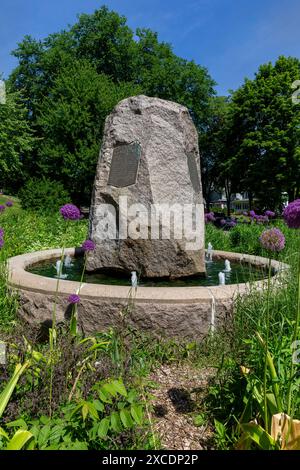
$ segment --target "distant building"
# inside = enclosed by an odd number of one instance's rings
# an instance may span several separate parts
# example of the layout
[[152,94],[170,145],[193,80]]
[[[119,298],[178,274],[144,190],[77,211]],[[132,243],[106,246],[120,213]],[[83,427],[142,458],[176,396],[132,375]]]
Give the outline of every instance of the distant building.
[[[245,211],[249,211],[250,207],[248,193],[244,192],[245,193],[233,193],[231,197],[231,210],[233,210],[237,213],[241,213]],[[226,196],[224,191],[220,192],[213,190],[210,194],[210,205],[214,207],[219,208],[223,210],[227,208],[227,201]]]

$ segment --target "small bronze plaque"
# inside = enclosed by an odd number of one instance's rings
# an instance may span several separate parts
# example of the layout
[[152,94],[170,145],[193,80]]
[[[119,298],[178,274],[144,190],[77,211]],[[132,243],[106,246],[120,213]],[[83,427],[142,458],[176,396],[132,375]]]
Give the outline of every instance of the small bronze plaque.
[[141,150],[139,142],[135,142],[130,144],[121,145],[113,149],[113,153],[110,170],[108,184],[117,187],[125,187],[136,183],[137,174]]
[[201,188],[198,170],[196,162],[195,156],[193,153],[189,153],[187,156],[188,165],[190,177],[193,188],[196,193],[200,192]]

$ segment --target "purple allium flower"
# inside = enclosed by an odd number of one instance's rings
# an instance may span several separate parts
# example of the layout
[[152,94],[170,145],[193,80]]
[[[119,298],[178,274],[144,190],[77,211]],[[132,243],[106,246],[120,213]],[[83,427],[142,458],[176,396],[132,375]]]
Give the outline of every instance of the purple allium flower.
[[269,219],[267,216],[261,215],[255,215],[254,219],[256,220],[258,224],[261,224],[266,223],[270,220]]
[[0,207],[0,213],[1,213],[5,210],[5,206],[1,204]]
[[12,207],[13,206],[13,202],[9,200],[9,201],[6,202],[6,206],[8,207]]
[[284,249],[285,245],[285,238],[282,232],[277,228],[271,228],[273,229],[266,230],[263,232],[259,239],[262,246],[264,248],[269,251],[278,252]]
[[78,304],[80,301],[80,296],[76,294],[71,294],[68,298],[69,303],[72,304]]
[[93,251],[95,248],[95,243],[91,240],[88,239],[83,242],[82,247],[85,252],[89,251]]
[[284,209],[283,216],[285,220],[285,221],[290,228],[296,228],[294,229],[300,228],[300,199],[298,199],[288,204],[288,206]]
[[4,229],[0,227],[0,238],[3,238],[4,234]]
[[211,213],[206,213],[205,216],[205,221],[206,223],[210,222],[214,222],[216,220],[213,212],[209,212]]
[[250,217],[254,218],[256,215],[255,211],[253,210],[252,209],[249,213]]
[[228,227],[232,228],[236,226],[237,224],[237,222],[233,220],[229,221],[227,225],[229,226]]
[[80,211],[75,205],[71,204],[66,204],[60,208],[60,212],[64,219],[67,220],[76,220],[80,219]]
[[244,216],[248,216],[248,212],[244,211],[243,214]]
[[265,211],[265,216],[268,217],[272,217],[270,218],[275,217],[275,212],[268,210]]
[[220,221],[220,225],[223,226],[226,224],[226,220],[225,219],[221,219]]

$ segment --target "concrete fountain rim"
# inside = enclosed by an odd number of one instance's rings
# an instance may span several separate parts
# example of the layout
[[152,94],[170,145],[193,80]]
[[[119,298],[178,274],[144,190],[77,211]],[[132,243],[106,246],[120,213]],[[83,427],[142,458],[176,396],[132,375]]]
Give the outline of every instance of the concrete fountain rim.
[[[236,295],[248,293],[251,288],[262,289],[266,288],[267,280],[263,279],[252,283],[234,284],[222,286],[161,287],[138,287],[135,293],[129,286],[121,286],[100,284],[84,283],[80,287],[80,283],[76,281],[59,280],[58,296],[67,296],[73,293],[78,293],[80,289],[80,297],[93,299],[117,299],[121,301],[128,299],[130,295],[134,295],[135,302],[184,303],[211,302],[212,295],[217,300],[224,300],[232,298]],[[28,253],[13,257],[8,260],[9,285],[13,288],[49,295],[56,295],[57,280],[27,272],[26,268],[41,261],[60,259],[62,249],[52,249]],[[247,262],[253,265],[260,266],[268,266],[269,259],[252,255],[214,250],[212,258],[232,261]],[[286,264],[272,259],[271,266],[276,273],[272,278],[272,284],[282,282],[282,273],[290,267]],[[75,248],[66,248],[64,254],[71,256],[75,256]]]

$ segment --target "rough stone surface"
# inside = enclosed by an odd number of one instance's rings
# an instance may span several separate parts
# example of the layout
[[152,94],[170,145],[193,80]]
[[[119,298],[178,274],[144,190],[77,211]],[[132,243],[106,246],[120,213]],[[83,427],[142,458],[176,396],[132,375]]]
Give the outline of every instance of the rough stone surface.
[[[179,277],[205,272],[204,249],[203,205],[197,132],[186,108],[178,104],[160,99],[143,96],[136,96],[121,101],[106,120],[103,142],[97,169],[90,213],[90,223],[89,236],[96,244],[96,250],[88,255],[87,270],[93,270],[106,268],[127,271],[136,271],[143,277]],[[129,238],[114,240],[103,240],[98,234],[106,215],[101,212],[104,203],[114,206],[118,219],[131,222],[137,214],[126,214],[123,207],[119,205],[119,196],[126,196],[128,208],[133,204],[143,204],[148,215],[153,204],[185,205],[189,204],[198,205],[198,213],[202,224],[198,231],[199,243],[197,251],[187,246],[189,235],[185,234],[181,241],[174,237],[171,224],[171,239],[150,239],[150,217],[145,222],[144,227],[149,239],[135,239]],[[122,161],[122,157],[128,161],[128,165]],[[164,222],[160,221],[160,228],[164,227]],[[138,160],[135,166],[134,157]]]
[[[76,281],[60,280],[56,310],[57,322],[68,322],[70,315],[69,295],[80,291],[81,300],[78,308],[80,328],[86,333],[95,333],[115,326],[124,327],[124,323],[148,332],[162,336],[190,339],[200,339],[208,333],[212,325],[216,328],[225,325],[230,328],[234,299],[238,296],[245,296],[253,291],[257,296],[268,288],[268,279],[264,279],[252,283],[206,287],[138,287],[136,291],[126,286],[106,285],[86,283],[82,284]],[[25,270],[30,266],[46,260],[54,262],[61,257],[61,248],[19,255],[8,260],[9,284],[11,289],[20,293],[19,314],[28,323],[39,326],[44,332],[50,326],[56,297],[57,280],[33,274]],[[266,268],[269,262],[267,258],[228,252],[214,251],[214,259],[220,259],[248,263]],[[289,266],[273,259],[270,264],[276,273],[272,279],[272,287],[277,289],[289,282]],[[67,248],[64,253],[72,257],[77,255],[75,248]]]
[[[136,302],[130,309],[126,300],[110,299],[94,299],[81,297],[81,301],[78,305],[78,322],[81,330],[87,334],[102,331],[125,324],[143,331],[168,338],[173,337],[183,339],[201,339],[208,334],[211,326],[212,305],[209,301],[197,304],[193,303],[177,303]],[[19,289],[19,316],[30,324],[50,327],[52,316],[55,294],[44,294]],[[66,296],[58,296],[56,304],[56,318],[58,324],[67,322],[70,318],[70,309]],[[225,302],[217,302],[215,316],[215,326],[220,326],[230,313],[232,306],[232,299]],[[125,319],[124,313],[126,309]]]

